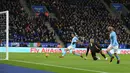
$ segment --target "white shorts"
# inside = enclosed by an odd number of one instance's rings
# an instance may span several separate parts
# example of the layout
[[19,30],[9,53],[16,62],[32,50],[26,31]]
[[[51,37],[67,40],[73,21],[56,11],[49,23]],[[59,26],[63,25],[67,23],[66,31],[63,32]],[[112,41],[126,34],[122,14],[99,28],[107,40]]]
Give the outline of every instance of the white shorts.
[[[111,44],[107,47],[112,49],[114,50],[114,53],[118,53],[118,45],[116,46],[112,46]],[[113,48],[111,48],[111,47],[112,47]]]
[[72,50],[74,50],[74,47],[70,45],[70,46],[67,47],[67,49]]

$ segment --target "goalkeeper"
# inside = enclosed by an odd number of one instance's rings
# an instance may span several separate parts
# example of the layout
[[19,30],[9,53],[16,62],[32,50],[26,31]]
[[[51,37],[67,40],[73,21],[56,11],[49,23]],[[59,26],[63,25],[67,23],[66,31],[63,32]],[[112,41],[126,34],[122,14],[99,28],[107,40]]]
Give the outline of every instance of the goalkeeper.
[[90,49],[91,51],[91,53],[93,60],[98,60],[99,59],[96,55],[96,53],[100,53],[105,59],[106,61],[107,59],[104,53],[103,52],[101,47],[98,43],[94,42],[94,39],[90,39],[90,42],[87,48],[87,50],[85,60],[88,58],[86,58]]

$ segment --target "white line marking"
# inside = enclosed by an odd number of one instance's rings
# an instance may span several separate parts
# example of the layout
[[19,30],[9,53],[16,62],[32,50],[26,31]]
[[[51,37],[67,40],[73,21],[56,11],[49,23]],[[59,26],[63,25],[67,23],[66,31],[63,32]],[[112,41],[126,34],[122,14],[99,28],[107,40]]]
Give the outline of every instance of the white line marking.
[[26,61],[16,60],[8,60],[11,61],[20,62],[32,64],[42,65],[49,66],[57,67],[69,69],[78,70],[86,71],[98,73],[107,73],[109,72],[100,71],[88,69],[77,68],[64,66],[54,65],[42,63],[38,63]]

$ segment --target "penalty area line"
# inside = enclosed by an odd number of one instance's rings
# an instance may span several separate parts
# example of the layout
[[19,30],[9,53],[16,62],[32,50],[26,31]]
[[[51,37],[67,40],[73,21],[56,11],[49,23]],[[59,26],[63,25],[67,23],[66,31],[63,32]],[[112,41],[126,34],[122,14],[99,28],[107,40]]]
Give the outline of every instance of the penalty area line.
[[70,67],[57,65],[48,64],[42,63],[38,63],[26,61],[16,60],[8,60],[11,61],[24,63],[33,64],[48,66],[56,67],[69,69],[77,70],[86,71],[98,73],[109,73],[107,72],[101,71],[88,69],[84,69],[80,68]]

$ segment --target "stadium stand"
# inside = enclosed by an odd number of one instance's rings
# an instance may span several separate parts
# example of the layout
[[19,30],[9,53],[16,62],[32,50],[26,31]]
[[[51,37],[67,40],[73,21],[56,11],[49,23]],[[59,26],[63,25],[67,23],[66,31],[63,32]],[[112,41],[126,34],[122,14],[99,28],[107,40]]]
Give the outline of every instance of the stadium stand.
[[[47,6],[48,10],[49,10],[55,14],[56,14],[57,19],[50,19],[50,21],[49,21],[51,25],[55,30],[56,32],[60,37],[62,41],[66,44],[70,42],[72,38],[70,36],[71,32],[74,32],[71,30],[75,30],[75,31],[84,42],[84,43],[88,43],[89,39],[92,38],[96,39],[97,42],[98,40],[101,44],[108,43],[108,38],[109,38],[106,27],[111,26],[115,27],[116,33],[117,31],[118,39],[120,44],[130,45],[130,36],[126,31],[122,25],[122,20],[119,19],[115,17],[114,19],[107,10],[105,6],[99,1],[101,0],[32,0],[28,1],[26,0],[28,4],[28,6],[35,5],[43,5]],[[41,16],[37,17],[29,17],[27,13],[26,13],[24,9],[20,4],[19,0],[14,1],[6,0],[2,0],[0,4],[2,6],[0,9],[0,11],[9,10],[10,12],[10,39],[12,39],[11,42],[55,42],[55,40],[54,36],[55,36],[54,32],[50,32],[44,24],[46,24],[44,22],[45,18]],[[130,22],[129,17],[128,15],[126,18],[125,16],[125,21],[128,20],[127,22]],[[112,1],[106,0],[104,0],[108,3]]]
[[26,13],[24,9],[21,5],[19,1],[20,0],[14,0],[16,1],[10,0],[1,0],[0,4],[1,6],[0,11],[2,11],[9,10],[10,14],[10,42],[55,42],[54,34],[55,36],[54,32],[50,32],[45,25],[44,21],[44,17],[41,16],[37,17],[29,17],[27,13]]
[[[112,18],[109,14],[109,13],[106,9],[104,5],[98,0],[72,0],[74,1],[66,0],[53,0],[51,4],[49,5],[55,6],[57,10],[58,13],[60,13],[59,16],[60,17],[58,21],[54,20],[51,21],[52,26],[53,26],[59,35],[62,35],[61,38],[63,41],[64,42],[70,42],[71,39],[70,34],[72,32],[72,28],[74,28],[76,32],[79,36],[83,37],[86,43],[90,38],[94,38],[100,41],[100,43],[106,43],[104,42],[108,40],[108,35],[104,32],[107,32],[106,27],[110,25],[115,27],[115,29],[117,32],[119,40],[119,43],[124,44],[129,42],[130,35],[126,33],[124,28],[122,27],[121,20],[120,20],[117,18],[112,19]],[[121,33],[123,34],[120,34]]]

